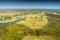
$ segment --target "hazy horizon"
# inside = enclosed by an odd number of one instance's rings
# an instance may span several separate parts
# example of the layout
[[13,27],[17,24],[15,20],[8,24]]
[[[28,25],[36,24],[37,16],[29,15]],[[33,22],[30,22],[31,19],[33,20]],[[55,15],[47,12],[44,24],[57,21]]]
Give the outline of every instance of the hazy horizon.
[[0,9],[60,9],[60,2],[38,2],[34,1],[36,2],[30,1],[31,2],[27,1],[3,1],[5,2],[0,2]]

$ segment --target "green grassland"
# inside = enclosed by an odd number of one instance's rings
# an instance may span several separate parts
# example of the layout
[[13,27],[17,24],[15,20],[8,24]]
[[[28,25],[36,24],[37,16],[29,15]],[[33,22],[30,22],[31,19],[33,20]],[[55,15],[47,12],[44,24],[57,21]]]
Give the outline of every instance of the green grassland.
[[[16,23],[12,25],[7,24],[7,26],[3,25],[2,27],[0,24],[0,40],[60,40],[60,14],[59,16],[57,15],[52,15],[47,13],[44,15],[46,15],[48,20],[48,24],[45,25],[43,29],[32,29],[29,27],[23,24],[18,24]],[[6,16],[6,15],[3,16],[1,15],[0,21],[6,21],[7,19],[7,21],[11,20],[15,17],[25,15],[32,14],[30,13],[36,14],[37,13],[38,14],[42,12],[41,10],[39,11],[40,10],[36,11],[37,10],[33,11],[24,11],[20,12],[22,11],[14,12],[16,11],[12,12],[11,11],[11,15]],[[14,14],[12,14],[12,13],[13,13]],[[22,13],[23,13],[23,14],[22,15]]]

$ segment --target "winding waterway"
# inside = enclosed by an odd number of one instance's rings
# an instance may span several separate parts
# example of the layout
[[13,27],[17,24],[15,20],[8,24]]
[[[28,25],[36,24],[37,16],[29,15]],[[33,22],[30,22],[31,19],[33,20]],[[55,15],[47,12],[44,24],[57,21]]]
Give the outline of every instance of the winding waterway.
[[15,24],[20,21],[25,20],[24,18],[19,18],[13,21],[7,22],[0,22],[0,26],[4,26],[11,25]]

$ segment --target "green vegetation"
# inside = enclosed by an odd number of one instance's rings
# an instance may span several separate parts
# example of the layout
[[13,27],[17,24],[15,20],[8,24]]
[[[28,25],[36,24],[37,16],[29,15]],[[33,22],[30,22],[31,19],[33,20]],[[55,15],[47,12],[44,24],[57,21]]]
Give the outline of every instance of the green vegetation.
[[24,32],[26,29],[30,29],[26,26],[21,24],[22,25],[18,24],[13,24],[15,25],[5,27],[1,27],[0,30],[0,39],[3,40],[22,40],[22,39],[24,36]]
[[[48,20],[48,24],[45,25],[43,29],[31,29],[30,26],[24,25],[25,24],[20,24],[16,23],[12,25],[7,24],[7,26],[3,25],[2,27],[0,23],[0,40],[35,40],[35,39],[38,40],[60,40],[60,15],[58,16],[59,15],[54,15],[50,14],[46,13],[48,14],[44,14],[46,15]],[[9,16],[3,15],[5,16],[1,15],[0,17],[0,21],[6,21],[7,19],[7,21],[10,20],[11,20],[16,17],[16,18],[19,17],[24,16],[22,15],[34,14],[39,14],[43,12],[44,11],[39,10],[41,11],[37,11],[33,10],[35,11],[19,11],[15,12],[17,11],[11,12],[12,13],[17,12],[15,14],[7,15]],[[41,21],[42,17],[41,15],[41,19],[39,16],[39,20],[36,21],[39,21]],[[35,22],[37,18],[38,17],[33,17],[36,19],[33,21]],[[34,19],[32,17],[29,18]],[[34,23],[33,24],[34,27]],[[51,11],[50,10],[50,12],[51,12]],[[3,12],[3,14],[4,14],[4,13]],[[22,13],[23,13],[24,14],[22,14]],[[27,14],[25,14],[25,13],[26,13]],[[28,15],[28,17],[29,17],[29,16]],[[25,16],[25,18],[26,18],[26,17]],[[31,21],[32,23],[32,20]],[[30,22],[30,21],[29,20],[29,22]],[[40,22],[38,22],[38,23],[39,23]],[[37,27],[38,27],[38,26],[37,25]],[[27,39],[27,38],[28,38],[29,39]]]

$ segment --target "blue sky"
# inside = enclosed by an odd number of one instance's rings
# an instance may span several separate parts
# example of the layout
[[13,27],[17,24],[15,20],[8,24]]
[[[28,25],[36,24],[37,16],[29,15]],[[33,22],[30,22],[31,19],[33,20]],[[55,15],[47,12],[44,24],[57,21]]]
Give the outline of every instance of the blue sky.
[[44,2],[34,1],[36,2],[30,1],[31,2],[27,1],[8,1],[6,2],[5,0],[4,2],[0,2],[0,9],[60,9],[60,2]]

